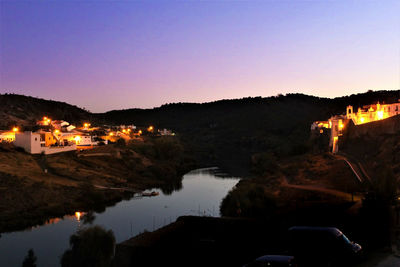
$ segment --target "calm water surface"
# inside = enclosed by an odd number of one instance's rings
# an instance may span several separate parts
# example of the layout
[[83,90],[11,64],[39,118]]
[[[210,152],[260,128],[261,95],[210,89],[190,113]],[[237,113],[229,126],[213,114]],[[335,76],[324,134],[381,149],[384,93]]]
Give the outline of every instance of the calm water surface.
[[[134,198],[130,200],[122,201],[100,213],[94,213],[95,217],[92,225],[101,225],[107,229],[112,229],[118,243],[146,230],[152,231],[174,221],[181,215],[195,215],[220,216],[219,209],[220,202],[232,187],[238,182],[238,178],[232,177],[221,178],[215,174],[216,168],[202,169],[192,171],[185,175],[182,182],[182,188],[169,195],[163,194],[160,190],[160,195],[154,197]],[[2,234],[0,238],[0,266],[20,266],[29,249],[33,248],[38,260],[38,267],[47,266],[59,266],[60,257],[69,245],[69,237],[77,230],[91,224],[84,224],[78,214],[74,216],[66,216],[61,219],[55,219],[53,223],[33,228],[29,230]]]

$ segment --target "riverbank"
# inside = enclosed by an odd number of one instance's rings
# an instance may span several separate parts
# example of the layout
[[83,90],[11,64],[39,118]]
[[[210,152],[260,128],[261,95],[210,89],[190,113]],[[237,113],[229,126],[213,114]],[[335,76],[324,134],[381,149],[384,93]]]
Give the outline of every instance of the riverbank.
[[194,215],[219,216],[218,206],[222,199],[240,178],[223,176],[217,168],[204,168],[191,171],[183,175],[182,188],[169,194],[163,192],[159,189],[153,189],[160,194],[154,197],[145,197],[135,196],[128,200],[123,200],[109,207],[105,211],[99,212],[78,213],[73,216],[67,216],[50,220],[47,224],[31,228],[27,231],[18,231],[2,234],[0,241],[0,251],[5,251],[0,256],[0,266],[19,266],[28,250],[32,248],[38,258],[38,266],[58,266],[60,262],[59,256],[63,254],[69,247],[69,240],[71,235],[84,228],[96,225],[102,226],[106,229],[113,231],[117,242],[121,242],[144,232],[153,231],[175,221],[177,217],[184,215]]
[[[323,154],[305,154],[277,162],[271,157],[263,157],[264,165],[257,166],[258,176],[253,178],[241,180],[235,188],[226,196],[221,205],[221,213],[225,216],[230,216],[238,218],[247,217],[255,218],[259,220],[281,221],[288,227],[295,225],[326,226],[336,227],[343,231],[349,238],[362,246],[366,256],[366,261],[370,260],[372,254],[383,249],[389,248],[395,239],[394,231],[399,224],[399,214],[392,201],[381,197],[376,190],[376,185],[380,185],[386,180],[364,180],[360,181],[351,168],[341,156],[327,153]],[[264,254],[271,254],[267,250]]]
[[[196,163],[188,157],[180,143],[176,138],[169,137],[153,138],[148,137],[142,141],[137,141],[126,144],[118,144],[99,147],[92,150],[72,152],[53,155],[30,155],[15,148],[11,145],[2,145],[0,149],[0,232],[6,232],[24,229],[28,227],[45,223],[49,218],[60,217],[80,211],[94,210],[99,211],[103,210],[108,206],[125,199],[132,197],[132,192],[153,188],[160,188],[165,193],[171,192],[181,186],[182,175],[194,167]],[[129,188],[128,192],[121,190],[109,190],[104,188]]]

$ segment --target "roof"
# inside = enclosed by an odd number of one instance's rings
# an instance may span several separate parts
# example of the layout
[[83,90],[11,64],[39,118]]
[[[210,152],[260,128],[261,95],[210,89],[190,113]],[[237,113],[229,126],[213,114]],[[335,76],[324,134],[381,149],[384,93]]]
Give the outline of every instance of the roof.
[[334,234],[335,236],[339,236],[342,235],[342,232],[338,229],[334,227],[323,227],[305,226],[296,226],[289,228],[289,232],[298,232],[296,231],[303,232],[328,232]]
[[265,255],[256,259],[255,261],[260,262],[265,262],[282,263],[289,263],[294,260],[294,258],[293,256],[279,255]]

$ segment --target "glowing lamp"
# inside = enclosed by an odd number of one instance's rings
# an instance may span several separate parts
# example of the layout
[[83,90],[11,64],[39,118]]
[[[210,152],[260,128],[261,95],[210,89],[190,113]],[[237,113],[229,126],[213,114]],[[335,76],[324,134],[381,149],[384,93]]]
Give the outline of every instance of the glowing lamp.
[[378,120],[379,119],[383,119],[384,114],[383,111],[377,111]]
[[60,133],[59,132],[59,130],[57,129],[53,132],[56,134]]
[[81,213],[82,212],[75,212],[75,216],[78,222],[79,220],[80,222]]
[[109,136],[113,136],[115,134],[111,132],[110,131]]
[[153,131],[154,127],[153,129],[153,126],[149,126],[147,130],[150,132]]
[[13,129],[13,132],[18,132],[19,131],[18,127],[13,127],[12,131]]
[[81,139],[80,136],[76,136],[74,139],[77,144]]

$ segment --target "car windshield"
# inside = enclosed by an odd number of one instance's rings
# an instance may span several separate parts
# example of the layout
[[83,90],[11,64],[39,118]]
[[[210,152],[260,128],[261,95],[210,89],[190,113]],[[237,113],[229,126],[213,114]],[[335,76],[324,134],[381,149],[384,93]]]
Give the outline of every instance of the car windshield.
[[342,237],[345,242],[351,244],[352,243],[343,233]]

